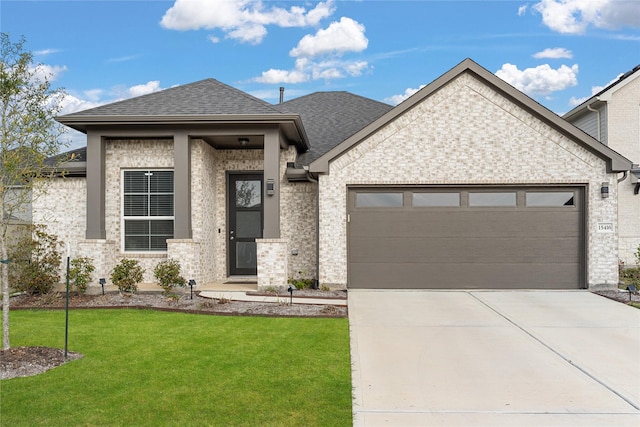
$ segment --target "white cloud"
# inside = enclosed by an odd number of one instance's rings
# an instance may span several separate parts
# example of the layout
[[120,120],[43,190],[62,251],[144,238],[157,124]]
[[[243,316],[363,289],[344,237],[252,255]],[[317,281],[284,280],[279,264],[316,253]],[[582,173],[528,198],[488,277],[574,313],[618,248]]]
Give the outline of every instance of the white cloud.
[[46,80],[50,82],[54,81],[64,72],[68,70],[66,66],[40,64],[31,67],[30,71],[32,74],[34,79],[41,81],[45,81]]
[[259,77],[254,78],[253,81],[270,84],[285,83],[300,83],[312,80],[330,80],[344,78],[348,76],[355,77],[359,76],[366,72],[370,67],[367,61],[342,59],[347,52],[358,52],[367,48],[368,41],[364,34],[364,26],[349,18],[344,17],[338,22],[333,22],[325,29],[320,29],[313,35],[306,35],[289,54],[296,58],[294,70],[271,69],[262,73]]
[[116,63],[127,62],[135,59],[139,56],[133,55],[128,55],[130,56],[125,56],[113,58],[108,59],[107,62],[112,63]]
[[412,88],[407,88],[403,94],[394,95],[390,97],[384,99],[384,101],[393,105],[396,105],[404,101],[416,93],[421,89],[425,87],[427,85],[420,85],[418,89]]
[[290,51],[290,55],[294,57],[312,57],[329,53],[359,52],[366,49],[368,45],[368,39],[364,36],[365,26],[352,19],[347,17],[343,17],[337,22],[332,22],[328,28],[318,30],[315,35],[307,35],[302,38],[296,47]]
[[219,29],[226,33],[226,37],[248,43],[256,44],[261,42],[267,33],[266,27],[271,24],[280,27],[298,27],[315,26],[323,19],[333,14],[335,10],[334,0],[328,0],[317,4],[314,8],[309,10],[300,6],[292,6],[289,10],[274,6],[266,8],[261,0],[176,0],[173,6],[167,10],[160,23],[164,28],[178,30]]
[[254,81],[261,83],[273,84],[284,83],[288,83],[293,84],[305,82],[309,80],[310,78],[308,74],[304,72],[297,70],[290,71],[286,70],[270,69],[268,71],[262,72],[261,76],[254,79]]
[[636,1],[626,0],[543,0],[534,5],[533,9],[542,15],[543,23],[553,31],[569,34],[583,34],[589,26],[606,29],[618,29],[624,27],[640,28],[640,8]]
[[545,95],[577,85],[577,75],[579,68],[577,64],[570,67],[563,65],[556,69],[551,68],[548,64],[541,65],[537,67],[520,70],[514,65],[508,63],[503,65],[502,68],[495,73],[497,76],[518,89],[528,95]]
[[[67,93],[60,101],[60,108],[59,115],[65,115],[101,106],[102,105],[119,101],[133,97],[143,95],[161,90],[159,81],[150,81],[144,84],[136,85],[127,88],[115,87],[110,90],[96,89],[86,90],[80,95]],[[69,149],[74,149],[86,145],[86,135],[70,129],[67,135],[69,138]]]
[[54,54],[60,52],[60,50],[56,49],[45,49],[41,50],[35,51],[33,53],[34,56],[46,56],[52,54]]
[[528,8],[528,5],[522,5],[520,6],[519,6],[517,14],[519,15],[517,16],[523,16],[526,12]]
[[612,84],[618,81],[622,74],[618,74],[616,77],[604,85],[602,86],[592,86],[591,91],[591,95],[581,98],[571,97],[569,101],[569,105],[574,107],[581,104],[593,96]]
[[129,88],[129,93],[131,97],[134,97],[144,95],[161,90],[159,81],[150,81],[145,84],[136,85]]
[[287,83],[291,84],[302,83],[312,80],[329,80],[348,77],[347,76],[357,77],[361,75],[369,68],[369,64],[365,61],[342,61],[338,60],[314,61],[307,58],[298,58],[296,62],[294,70],[271,69],[262,73],[261,76],[252,79],[256,82],[270,84]]
[[60,115],[70,114],[75,112],[97,107],[107,102],[101,102],[94,99],[92,100],[83,99],[70,94],[68,94],[61,100],[61,108]]
[[546,59],[544,58],[555,59],[564,58],[569,59],[573,58],[573,54],[570,50],[563,48],[548,48],[540,52],[534,53],[533,57],[537,59]]

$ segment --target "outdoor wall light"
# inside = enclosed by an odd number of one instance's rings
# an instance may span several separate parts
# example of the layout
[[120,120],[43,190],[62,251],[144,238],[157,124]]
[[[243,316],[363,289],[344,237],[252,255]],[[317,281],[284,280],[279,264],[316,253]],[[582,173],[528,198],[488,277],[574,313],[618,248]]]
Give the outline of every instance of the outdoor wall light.
[[601,187],[601,197],[604,198],[608,198],[609,196],[609,183],[607,182],[602,182]]
[[102,294],[105,295],[105,290],[104,288],[106,283],[106,279],[104,278],[100,278],[99,281],[100,286],[101,284],[102,290]]
[[239,143],[241,147],[246,147],[248,145],[249,141],[249,139],[245,137],[241,137],[243,138],[238,138],[238,143]]
[[188,282],[188,284],[190,288],[190,299],[193,299],[193,287],[196,286],[196,281],[194,279],[190,279]]

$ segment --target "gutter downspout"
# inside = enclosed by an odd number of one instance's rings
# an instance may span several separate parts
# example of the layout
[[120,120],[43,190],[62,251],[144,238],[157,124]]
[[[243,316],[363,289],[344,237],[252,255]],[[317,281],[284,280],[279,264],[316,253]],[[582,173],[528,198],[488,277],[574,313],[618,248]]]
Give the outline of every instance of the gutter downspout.
[[628,175],[628,171],[624,171],[623,176],[616,181],[619,183],[623,181],[626,179]]
[[[601,136],[601,120],[600,111],[592,108],[591,105],[587,104],[586,106],[587,110],[588,110],[597,114],[597,140],[602,143]],[[600,101],[601,100],[597,97],[593,104]]]

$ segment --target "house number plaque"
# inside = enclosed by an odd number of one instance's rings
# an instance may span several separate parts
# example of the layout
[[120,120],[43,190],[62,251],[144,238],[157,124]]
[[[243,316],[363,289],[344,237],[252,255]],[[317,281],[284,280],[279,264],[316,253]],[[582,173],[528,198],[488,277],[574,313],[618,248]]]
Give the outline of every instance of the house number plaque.
[[598,223],[597,226],[597,232],[604,233],[612,233],[614,232],[614,228],[613,223]]

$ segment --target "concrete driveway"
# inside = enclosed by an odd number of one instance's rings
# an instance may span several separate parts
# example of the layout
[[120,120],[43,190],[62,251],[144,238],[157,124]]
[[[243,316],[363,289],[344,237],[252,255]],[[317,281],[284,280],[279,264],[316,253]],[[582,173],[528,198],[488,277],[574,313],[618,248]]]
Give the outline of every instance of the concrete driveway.
[[582,291],[380,291],[350,290],[348,299],[351,336],[354,426],[640,426],[640,310]]

